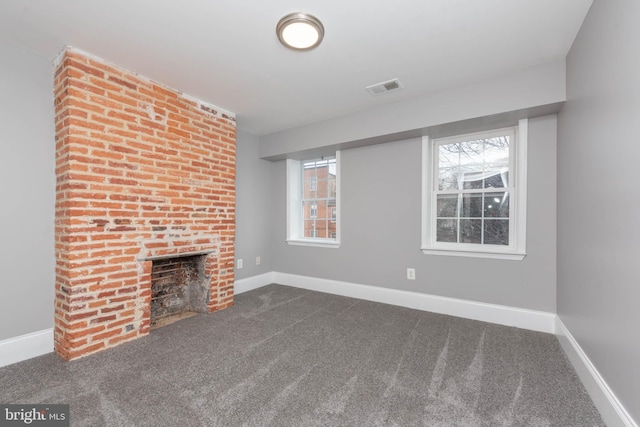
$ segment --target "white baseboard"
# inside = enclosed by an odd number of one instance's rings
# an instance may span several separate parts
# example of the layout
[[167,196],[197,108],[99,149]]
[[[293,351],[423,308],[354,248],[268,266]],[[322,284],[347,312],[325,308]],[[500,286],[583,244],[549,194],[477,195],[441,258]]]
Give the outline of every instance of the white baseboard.
[[255,289],[265,286],[269,284],[275,283],[275,272],[269,272],[263,274],[242,279],[235,281],[234,286],[234,294],[239,294]]
[[500,305],[483,303],[465,300],[372,286],[275,272],[274,283],[377,302],[454,316],[548,333],[555,333],[555,314],[546,312],[511,307]]
[[607,426],[612,427],[638,427],[638,426],[609,387],[589,358],[564,324],[559,317],[556,317],[556,332],[560,343],[589,394]]
[[48,353],[53,351],[54,344],[53,329],[48,329],[0,341],[0,367],[12,364]]

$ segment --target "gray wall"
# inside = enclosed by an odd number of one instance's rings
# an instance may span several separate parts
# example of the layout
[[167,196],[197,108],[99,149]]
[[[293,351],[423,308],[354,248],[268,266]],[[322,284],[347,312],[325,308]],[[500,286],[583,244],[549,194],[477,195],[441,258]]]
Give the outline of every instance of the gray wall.
[[[528,117],[532,111],[564,102],[566,98],[566,72],[564,59],[490,79],[372,108],[324,121],[286,130],[261,137],[260,157],[274,159],[290,153],[335,145],[345,145],[350,149],[353,142],[372,140],[395,141],[387,136],[401,135],[396,140],[423,135],[422,131],[432,127],[482,118],[481,122],[486,122],[489,116],[510,112],[520,112],[522,117]],[[546,113],[556,113],[558,108],[551,107]],[[379,97],[378,101],[383,102],[385,97]],[[408,137],[403,135],[408,133],[414,133]],[[542,115],[539,110],[535,115]]]
[[[286,245],[285,218],[286,174],[284,161],[273,163],[272,199],[274,215],[273,267],[275,271],[471,300],[555,312],[556,292],[555,251],[556,115],[531,119],[529,126],[528,256],[522,261],[496,260],[427,255],[421,253],[421,139],[413,139],[341,151],[341,247],[336,249]],[[417,280],[406,280],[406,267],[415,267]]]
[[[236,235],[235,258],[244,260],[244,268],[235,270],[235,279],[238,280],[272,271],[273,256],[270,248],[273,221],[272,217],[271,200],[272,195],[270,178],[271,170],[271,163],[260,159],[258,153],[258,137],[238,129],[237,136],[236,195]],[[259,255],[262,263],[257,267],[256,259]]]
[[0,223],[2,227],[0,242],[0,292],[0,340],[53,328],[53,303],[55,272],[54,247],[55,155],[52,65],[49,61],[0,43],[0,55],[2,62],[0,69],[0,181],[1,194]]
[[640,421],[640,334],[637,330],[640,320],[638,305],[640,298],[640,265],[639,258],[640,228],[637,223],[640,206],[639,172],[640,146],[637,133],[640,113],[640,27],[637,21],[640,16],[640,3],[636,0],[595,0],[567,60],[568,100],[559,117],[558,188],[558,314],[616,395],[634,418]]

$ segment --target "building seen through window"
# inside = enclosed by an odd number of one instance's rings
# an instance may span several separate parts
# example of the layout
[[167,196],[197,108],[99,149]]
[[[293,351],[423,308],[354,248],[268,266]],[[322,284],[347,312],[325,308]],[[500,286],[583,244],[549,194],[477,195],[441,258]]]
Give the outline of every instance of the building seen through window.
[[303,238],[336,239],[336,158],[302,162],[302,200]]

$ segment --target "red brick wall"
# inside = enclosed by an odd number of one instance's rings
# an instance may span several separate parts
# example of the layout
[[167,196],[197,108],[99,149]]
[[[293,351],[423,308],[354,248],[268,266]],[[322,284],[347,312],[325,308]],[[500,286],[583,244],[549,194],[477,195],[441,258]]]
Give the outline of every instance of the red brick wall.
[[235,212],[235,116],[74,49],[68,49],[61,57],[55,72],[56,144],[56,225],[55,351],[64,358],[70,360],[149,334],[151,258],[161,256],[197,253],[207,253],[205,273],[211,281],[209,312],[233,305]]

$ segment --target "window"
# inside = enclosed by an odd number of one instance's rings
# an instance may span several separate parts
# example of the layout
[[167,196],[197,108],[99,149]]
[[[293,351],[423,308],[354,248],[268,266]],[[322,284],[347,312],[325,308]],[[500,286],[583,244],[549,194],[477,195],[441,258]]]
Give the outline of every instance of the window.
[[291,244],[335,247],[339,246],[339,152],[334,156],[317,159],[300,161],[290,159],[287,161],[287,242]]
[[438,139],[423,138],[423,214],[422,251],[427,254],[486,257],[508,259],[523,259],[525,255],[526,193],[526,148],[527,120],[520,120],[520,126]]

